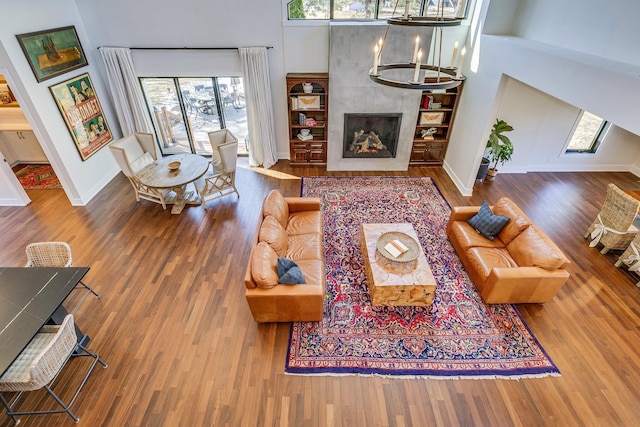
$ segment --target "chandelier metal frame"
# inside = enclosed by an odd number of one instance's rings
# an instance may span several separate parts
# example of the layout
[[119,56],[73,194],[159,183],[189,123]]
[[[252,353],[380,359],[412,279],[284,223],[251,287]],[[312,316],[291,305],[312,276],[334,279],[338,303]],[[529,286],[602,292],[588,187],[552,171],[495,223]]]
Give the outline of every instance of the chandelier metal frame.
[[[442,43],[442,28],[458,26],[463,22],[461,18],[444,18],[443,0],[438,0],[438,6],[439,16],[416,16],[410,15],[390,17],[387,21],[387,26],[377,60],[381,58],[383,49],[391,25],[414,27],[427,27],[436,28],[439,34],[434,31],[435,40],[433,40],[434,51],[433,53],[434,63],[436,52],[438,57],[438,65],[419,64],[419,75],[429,70],[434,72],[430,76],[417,81],[399,80],[383,76],[380,71],[399,69],[416,70],[416,62],[411,62],[380,64],[369,70],[369,76],[371,80],[377,83],[392,87],[426,91],[447,89],[457,87],[465,80],[456,67],[441,67]],[[393,14],[397,11],[398,4],[401,0],[397,0]]]

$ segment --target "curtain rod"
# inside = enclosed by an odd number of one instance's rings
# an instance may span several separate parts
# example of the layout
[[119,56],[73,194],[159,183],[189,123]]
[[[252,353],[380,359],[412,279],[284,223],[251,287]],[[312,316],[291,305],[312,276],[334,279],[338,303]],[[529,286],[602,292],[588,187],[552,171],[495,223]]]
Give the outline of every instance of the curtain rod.
[[[129,50],[237,50],[239,47],[179,47],[130,47]],[[266,46],[266,49],[272,49],[274,46]],[[102,47],[98,47],[99,50]]]

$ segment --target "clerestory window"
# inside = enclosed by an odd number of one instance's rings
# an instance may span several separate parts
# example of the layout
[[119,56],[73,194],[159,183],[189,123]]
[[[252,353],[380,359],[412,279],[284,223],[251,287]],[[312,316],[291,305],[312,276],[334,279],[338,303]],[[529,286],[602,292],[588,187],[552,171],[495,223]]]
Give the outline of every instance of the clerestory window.
[[[406,0],[293,0],[288,3],[288,20],[366,20],[387,19],[392,16],[405,15]],[[469,0],[409,0],[409,14],[419,16],[436,16],[440,2],[442,2],[443,16],[451,18],[466,18]]]

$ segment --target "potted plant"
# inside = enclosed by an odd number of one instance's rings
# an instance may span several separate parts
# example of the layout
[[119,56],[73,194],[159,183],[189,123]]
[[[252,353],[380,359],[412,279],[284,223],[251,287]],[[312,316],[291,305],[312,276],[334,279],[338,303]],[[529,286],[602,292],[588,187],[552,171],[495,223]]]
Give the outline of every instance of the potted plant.
[[504,121],[500,119],[496,119],[496,123],[493,125],[487,144],[488,153],[487,156],[492,163],[487,172],[487,179],[491,181],[494,179],[498,171],[497,167],[498,163],[503,164],[511,159],[514,149],[513,144],[507,136],[502,133],[514,130],[513,127],[508,124]]

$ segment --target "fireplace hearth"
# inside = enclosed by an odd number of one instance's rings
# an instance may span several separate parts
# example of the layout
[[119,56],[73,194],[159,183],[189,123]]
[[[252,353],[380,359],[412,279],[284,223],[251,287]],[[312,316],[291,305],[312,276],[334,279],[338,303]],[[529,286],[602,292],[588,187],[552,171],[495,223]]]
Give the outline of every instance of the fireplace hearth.
[[344,131],[343,158],[395,158],[398,142],[402,113],[346,113],[344,116]]

